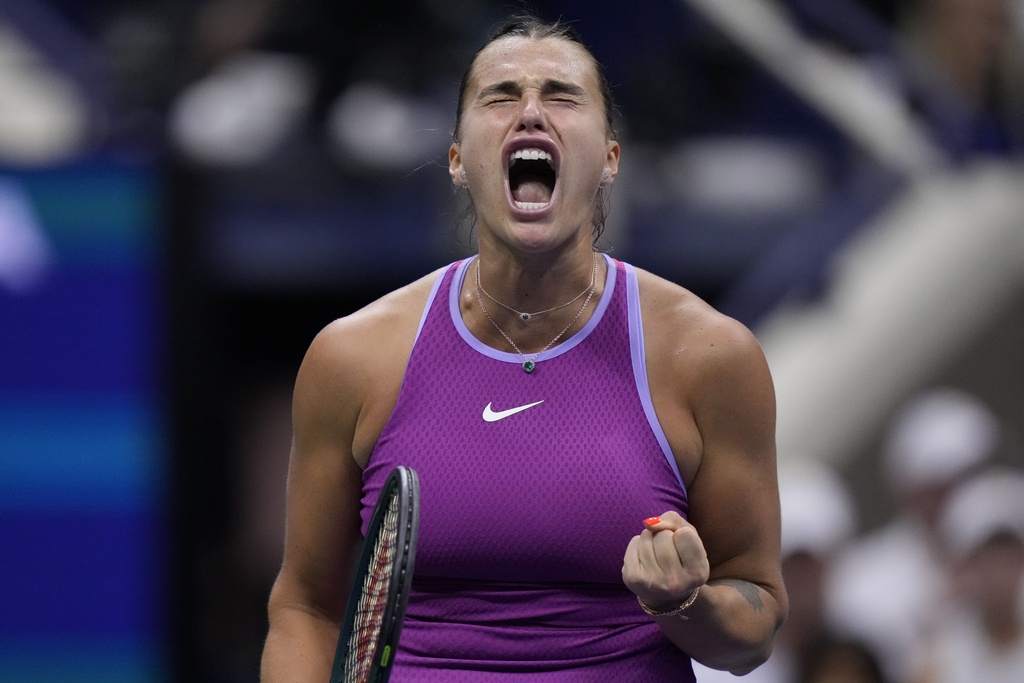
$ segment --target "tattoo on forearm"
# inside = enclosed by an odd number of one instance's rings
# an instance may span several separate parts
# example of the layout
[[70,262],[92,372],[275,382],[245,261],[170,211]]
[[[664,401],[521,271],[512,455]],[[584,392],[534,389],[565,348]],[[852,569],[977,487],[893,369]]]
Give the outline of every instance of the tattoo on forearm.
[[746,581],[735,579],[726,579],[712,582],[716,585],[725,585],[730,586],[737,590],[757,613],[763,614],[766,610],[760,594],[760,589],[754,584]]

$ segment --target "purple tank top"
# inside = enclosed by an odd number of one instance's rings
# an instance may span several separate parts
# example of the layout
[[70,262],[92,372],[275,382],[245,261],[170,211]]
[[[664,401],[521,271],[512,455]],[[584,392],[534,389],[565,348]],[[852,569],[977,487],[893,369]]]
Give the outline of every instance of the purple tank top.
[[393,674],[393,681],[489,681],[509,678],[548,681],[693,681],[689,658],[665,638],[620,579],[627,542],[642,529],[641,520],[673,508],[685,516],[688,507],[684,485],[652,406],[645,369],[636,275],[631,266],[605,257],[609,265],[605,289],[594,314],[582,330],[542,355],[533,374],[524,373],[519,355],[492,349],[472,336],[459,313],[459,293],[471,260],[455,263],[439,278],[429,299],[394,409],[370,457],[363,478],[363,531],[388,472],[398,464],[414,467],[420,478],[422,507],[414,585]]

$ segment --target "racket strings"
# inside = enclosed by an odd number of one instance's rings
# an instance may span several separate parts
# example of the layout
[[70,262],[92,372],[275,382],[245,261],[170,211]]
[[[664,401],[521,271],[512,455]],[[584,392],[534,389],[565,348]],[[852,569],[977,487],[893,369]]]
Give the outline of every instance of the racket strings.
[[362,683],[368,679],[373,663],[373,656],[382,625],[396,552],[398,529],[398,496],[392,496],[380,532],[374,543],[372,558],[363,582],[363,591],[356,610],[354,625],[348,648],[350,655],[346,661],[343,681],[347,683]]

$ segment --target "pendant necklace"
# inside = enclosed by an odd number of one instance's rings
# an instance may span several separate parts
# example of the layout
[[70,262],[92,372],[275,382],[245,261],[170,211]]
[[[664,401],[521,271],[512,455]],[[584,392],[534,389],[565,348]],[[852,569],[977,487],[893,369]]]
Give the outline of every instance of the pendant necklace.
[[530,314],[523,314],[495,300],[488,295],[488,298],[514,313],[526,322],[530,317],[562,308],[579,299],[583,294],[587,295],[580,309],[568,324],[549,342],[539,351],[528,358],[511,338],[488,313],[482,299],[479,275],[479,258],[476,265],[476,285],[475,292],[478,303],[483,314],[491,324],[511,346],[519,356],[522,362],[522,369],[528,374],[533,372],[539,357],[557,343],[563,336],[578,320],[586,309],[595,292],[597,255],[595,251],[591,283],[588,289],[567,303],[541,312]]
[[519,311],[499,301],[489,294],[483,287],[480,281],[480,277],[479,260],[477,264],[475,276],[476,287],[487,299],[513,313],[523,321],[526,322],[537,316],[556,311],[569,306],[577,301],[594,288],[596,276],[597,264],[596,251],[592,271],[591,280],[589,286],[572,299],[560,305],[547,309],[531,313]]

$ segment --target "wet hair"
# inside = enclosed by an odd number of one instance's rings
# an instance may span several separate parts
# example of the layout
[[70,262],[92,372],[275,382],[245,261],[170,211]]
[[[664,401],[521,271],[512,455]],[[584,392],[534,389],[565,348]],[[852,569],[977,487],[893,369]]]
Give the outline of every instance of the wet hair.
[[[494,42],[508,37],[520,37],[538,40],[546,38],[559,38],[580,46],[589,57],[595,72],[601,94],[606,123],[606,133],[610,139],[617,139],[614,123],[616,110],[609,81],[603,64],[597,60],[590,48],[586,45],[574,27],[561,21],[546,21],[527,11],[510,16],[493,30],[484,44],[475,54],[464,74],[459,86],[455,124],[452,134],[453,142],[458,142],[467,88],[479,55]],[[595,244],[602,233],[608,213],[608,189],[602,186],[598,192],[598,200],[593,223]],[[468,221],[476,222],[471,200],[462,213],[461,223]]]
[[590,58],[598,80],[609,138],[615,139],[617,135],[614,126],[615,107],[608,78],[604,66],[598,61],[589,47],[585,44],[580,35],[571,25],[560,21],[545,21],[535,15],[527,13],[521,13],[512,16],[496,27],[491,33],[488,40],[475,54],[463,76],[459,87],[455,125],[452,135],[454,141],[458,143],[462,117],[468,84],[478,57],[488,46],[501,39],[511,37],[520,37],[538,40],[546,38],[560,38],[580,46]]

